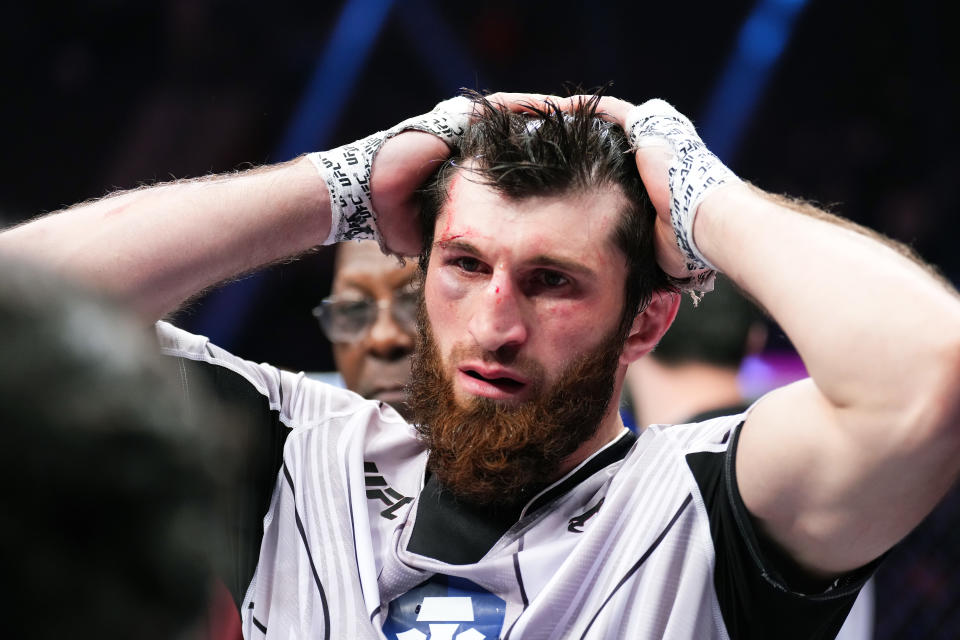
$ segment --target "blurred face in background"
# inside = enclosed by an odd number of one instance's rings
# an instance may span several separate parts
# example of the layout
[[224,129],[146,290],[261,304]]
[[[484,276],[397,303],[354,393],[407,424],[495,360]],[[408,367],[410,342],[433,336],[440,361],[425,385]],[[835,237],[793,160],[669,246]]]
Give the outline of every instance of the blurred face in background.
[[347,387],[364,397],[384,401],[405,415],[404,388],[410,377],[409,357],[414,347],[416,300],[412,287],[417,268],[412,260],[402,267],[397,259],[383,255],[375,242],[350,243],[339,244],[331,295],[315,312],[333,346],[335,363]]

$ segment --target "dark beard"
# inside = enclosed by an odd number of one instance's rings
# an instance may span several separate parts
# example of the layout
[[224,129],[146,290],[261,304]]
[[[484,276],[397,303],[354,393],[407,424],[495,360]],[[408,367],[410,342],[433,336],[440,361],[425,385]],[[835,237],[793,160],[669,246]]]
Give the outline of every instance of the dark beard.
[[[530,401],[510,407],[489,398],[475,397],[462,407],[455,398],[451,377],[446,373],[428,321],[421,307],[418,342],[412,358],[411,382],[408,388],[408,404],[420,438],[429,450],[428,470],[437,476],[441,485],[465,502],[483,505],[511,506],[527,500],[558,477],[561,463],[594,434],[612,399],[618,360],[625,340],[624,331],[614,329],[598,346],[567,366],[553,385],[545,389],[538,384]],[[515,367],[536,382],[544,379],[542,366],[516,357],[499,357],[495,354],[454,347],[451,363],[470,356]]]

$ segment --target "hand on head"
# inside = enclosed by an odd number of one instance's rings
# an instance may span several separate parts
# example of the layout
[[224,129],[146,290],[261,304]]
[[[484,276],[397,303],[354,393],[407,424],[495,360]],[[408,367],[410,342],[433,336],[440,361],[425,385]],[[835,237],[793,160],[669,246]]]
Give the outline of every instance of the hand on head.
[[[655,234],[658,265],[668,274],[677,278],[692,278],[691,290],[711,291],[714,269],[696,247],[693,236],[695,216],[699,205],[711,191],[722,185],[740,181],[703,143],[690,120],[665,101],[654,98],[637,106],[617,98],[603,96],[597,102],[597,116],[623,127],[634,146],[637,168],[657,215]],[[579,109],[594,96],[576,95],[556,102],[563,110]]]
[[[679,278],[693,277],[691,289],[710,290],[713,269],[693,243],[693,223],[697,208],[709,191],[725,183],[736,182],[736,177],[703,145],[691,122],[663,100],[651,100],[638,107],[614,97],[578,95],[562,98],[553,95],[500,92],[486,97],[487,104],[514,111],[531,113],[556,108],[572,111],[592,105],[600,118],[624,127],[636,149],[636,165],[658,216],[655,229],[657,261],[667,274]],[[439,103],[430,113],[405,120],[394,128],[345,147],[347,163],[356,165],[355,156],[361,156],[360,169],[341,171],[339,163],[332,172],[327,161],[327,183],[331,186],[333,206],[347,213],[335,217],[331,238],[338,240],[360,237],[376,237],[385,251],[401,255],[415,255],[421,250],[422,233],[419,222],[418,190],[449,156],[450,148],[463,135],[470,123],[482,116],[485,106],[462,96]],[[338,182],[354,183],[343,193],[338,193]],[[319,155],[338,159],[337,150]],[[314,161],[323,174],[322,161]]]
[[[395,254],[409,256],[418,254],[421,249],[421,234],[418,220],[419,208],[417,190],[450,154],[450,147],[441,137],[423,130],[410,129],[388,138],[376,154],[371,171],[371,196],[383,247]],[[541,94],[496,93],[486,97],[491,104],[518,112],[529,111],[531,106],[542,107],[560,98]],[[482,115],[483,111],[477,103],[463,97],[441,102],[434,111],[445,110],[450,120],[466,125]],[[408,123],[432,128],[431,113],[404,121],[398,128]],[[459,137],[463,132],[463,128],[451,137]]]

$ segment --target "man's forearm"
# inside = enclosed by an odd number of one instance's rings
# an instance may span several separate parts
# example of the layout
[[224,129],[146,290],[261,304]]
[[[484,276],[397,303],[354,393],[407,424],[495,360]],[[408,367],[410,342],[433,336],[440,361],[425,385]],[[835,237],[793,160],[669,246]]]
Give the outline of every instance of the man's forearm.
[[953,289],[923,266],[892,247],[851,227],[810,215],[791,203],[744,184],[722,188],[702,204],[696,220],[695,241],[702,252],[764,306],[793,341],[820,390],[837,408],[857,407],[871,411],[915,411],[914,399],[928,398],[958,365],[951,345],[960,345],[960,304]]
[[268,263],[301,252],[322,242],[330,232],[330,204],[326,185],[309,161],[300,160],[247,172],[165,184],[118,194],[52,214],[0,234],[0,250],[43,263],[122,299],[152,320],[177,308],[187,298],[216,283]]

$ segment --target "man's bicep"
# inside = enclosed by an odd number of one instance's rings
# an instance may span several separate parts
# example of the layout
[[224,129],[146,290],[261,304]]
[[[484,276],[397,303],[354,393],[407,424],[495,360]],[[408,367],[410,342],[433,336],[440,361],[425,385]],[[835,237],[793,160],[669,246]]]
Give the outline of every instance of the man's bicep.
[[886,552],[920,522],[951,486],[956,474],[957,444],[919,436],[914,439],[887,432],[869,417],[850,415],[830,404],[809,378],[771,393],[756,405],[744,424],[736,459],[736,472],[743,501],[766,534],[812,575],[831,576],[860,567]]

